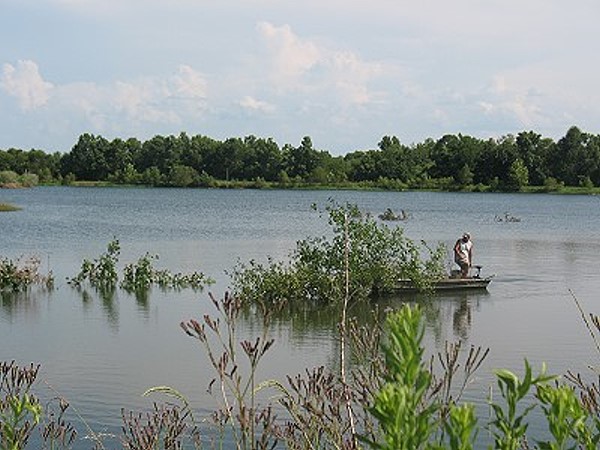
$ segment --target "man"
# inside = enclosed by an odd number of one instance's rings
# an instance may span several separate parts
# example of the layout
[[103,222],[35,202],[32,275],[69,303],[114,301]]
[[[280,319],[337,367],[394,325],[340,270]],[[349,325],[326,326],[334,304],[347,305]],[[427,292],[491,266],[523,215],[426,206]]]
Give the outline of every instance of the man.
[[462,237],[456,241],[454,248],[454,259],[456,263],[460,266],[462,278],[467,278],[469,273],[469,268],[471,267],[472,259],[472,252],[473,244],[470,238],[471,238],[470,233],[465,232]]

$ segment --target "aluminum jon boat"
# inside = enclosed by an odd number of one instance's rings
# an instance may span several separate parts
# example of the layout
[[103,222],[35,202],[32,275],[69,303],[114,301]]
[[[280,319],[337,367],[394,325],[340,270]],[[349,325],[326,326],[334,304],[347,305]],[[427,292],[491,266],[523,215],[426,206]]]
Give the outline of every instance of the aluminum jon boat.
[[[482,266],[474,266],[473,268],[477,270],[475,274],[466,278],[461,278],[456,272],[458,271],[453,271],[449,277],[436,280],[432,283],[432,288],[434,291],[477,290],[485,290],[495,275],[492,275],[484,278],[480,277],[480,273]],[[406,280],[402,279],[397,281],[394,290],[404,292],[417,292],[419,289],[412,280]]]

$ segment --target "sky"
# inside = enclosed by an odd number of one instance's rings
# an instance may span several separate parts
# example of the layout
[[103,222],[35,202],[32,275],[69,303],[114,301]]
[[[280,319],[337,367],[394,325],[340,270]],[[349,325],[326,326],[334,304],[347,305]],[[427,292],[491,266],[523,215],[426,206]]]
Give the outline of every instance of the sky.
[[0,0],[0,148],[69,152],[82,133],[90,133],[110,139],[135,137],[143,141],[158,135],[205,135],[219,140],[254,135],[297,147],[305,136],[311,137],[314,148],[336,155],[376,148],[383,136],[395,136],[407,145],[458,133],[488,139],[531,130],[557,140],[573,125],[593,134],[600,133],[600,2],[596,0],[367,0]]

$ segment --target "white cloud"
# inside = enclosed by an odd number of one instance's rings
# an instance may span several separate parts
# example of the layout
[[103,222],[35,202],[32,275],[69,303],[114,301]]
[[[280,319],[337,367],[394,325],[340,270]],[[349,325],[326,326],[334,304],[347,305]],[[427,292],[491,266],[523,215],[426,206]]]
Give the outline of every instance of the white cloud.
[[[266,67],[267,75],[272,81],[276,90],[302,93],[320,99],[329,97],[333,94],[337,94],[337,101],[341,107],[366,104],[376,100],[376,96],[369,87],[369,83],[385,73],[383,63],[364,61],[352,51],[328,47],[312,40],[298,37],[289,25],[276,26],[266,22],[260,22],[257,28],[266,45],[268,51]],[[387,67],[392,72],[396,71],[390,67]]]
[[172,81],[174,89],[174,93],[178,96],[189,99],[204,99],[207,95],[207,82],[201,74],[187,65],[181,65],[179,68],[178,73],[172,77]]
[[115,125],[124,126],[119,122],[125,119],[133,123],[181,123],[182,117],[196,116],[204,110],[207,91],[207,82],[201,74],[187,65],[180,66],[176,73],[163,79],[156,77],[146,77],[135,80],[119,81],[104,85],[92,82],[76,82],[56,86],[43,80],[39,73],[37,64],[32,61],[19,61],[16,68],[10,64],[5,64],[0,85],[7,93],[17,98],[22,109],[28,111],[44,106],[60,110],[62,114],[84,116],[94,129],[101,130]]
[[578,61],[567,62],[563,58],[554,60],[550,59],[539,62],[530,63],[508,70],[504,70],[492,76],[489,86],[480,93],[474,95],[479,98],[478,103],[481,111],[492,121],[504,117],[510,117],[520,127],[540,129],[563,127],[566,121],[597,115],[597,105],[600,101],[600,97],[596,88],[596,70],[570,70]]
[[540,124],[544,119],[541,107],[534,101],[526,96],[515,94],[514,95],[496,103],[482,101],[478,104],[483,114],[489,117],[498,116],[505,116],[511,118],[519,124],[520,128],[533,128]]
[[68,118],[72,121],[75,116],[83,119],[90,127],[94,131],[106,129],[109,117],[108,110],[105,105],[108,101],[108,91],[90,82],[79,82],[61,86],[57,86],[51,107],[56,111],[60,111],[63,117]]
[[[287,140],[310,134],[319,145],[361,146],[373,144],[383,133],[416,140],[445,133],[510,133],[528,127],[544,132],[566,129],[567,122],[595,129],[600,120],[600,92],[596,87],[600,66],[591,55],[600,33],[594,23],[600,12],[598,0],[577,0],[576,6],[555,0],[489,0],[483,3],[472,0],[410,2],[406,0],[304,0],[247,0],[229,3],[205,0],[0,0],[6,24],[0,31],[0,53],[11,59],[0,60],[0,84],[2,112],[8,118],[18,109],[36,114],[19,116],[23,129],[73,129],[68,138],[81,132],[110,130],[125,137],[136,131],[150,134],[173,130],[200,131],[220,136],[264,129],[265,134],[284,133]],[[6,120],[0,134],[7,145],[20,145],[14,140],[29,139],[33,133],[13,131]],[[30,54],[41,55],[39,60],[14,62]],[[38,144],[47,144],[47,132],[39,133]],[[81,64],[82,55],[95,55],[89,64]],[[52,84],[44,80],[40,73],[52,73]],[[25,20],[32,25],[26,30],[18,25]],[[210,78],[195,68],[210,70]],[[61,119],[64,127],[54,126]]]
[[266,22],[262,22],[257,25],[258,31],[264,39],[271,54],[271,65],[270,69],[278,82],[283,83],[292,82],[310,70],[319,63],[323,56],[316,44],[307,40],[303,41],[294,34],[289,25],[285,25],[278,27]]
[[30,111],[46,105],[50,97],[50,93],[53,88],[52,83],[45,81],[40,74],[36,63],[29,60],[19,60],[16,67],[10,64],[4,64],[2,77],[0,79],[0,87],[10,95],[16,98],[21,109],[25,111]]
[[271,113],[275,111],[275,106],[267,102],[258,100],[250,96],[246,96],[239,101],[239,105],[243,108],[247,110],[262,112],[267,113]]
[[117,82],[115,86],[111,88],[112,104],[107,107],[114,107],[117,112],[124,112],[127,118],[134,122],[144,122],[157,123],[165,121],[171,123],[175,123],[179,121],[179,115],[177,111],[173,111],[165,102],[172,94],[168,85],[160,80],[148,79],[144,79],[136,82]]
[[375,100],[374,95],[367,86],[370,81],[383,73],[383,68],[381,63],[371,63],[361,61],[354,53],[347,52],[334,52],[331,56],[331,63],[336,85],[341,96],[343,102],[353,104],[365,104],[370,103]]

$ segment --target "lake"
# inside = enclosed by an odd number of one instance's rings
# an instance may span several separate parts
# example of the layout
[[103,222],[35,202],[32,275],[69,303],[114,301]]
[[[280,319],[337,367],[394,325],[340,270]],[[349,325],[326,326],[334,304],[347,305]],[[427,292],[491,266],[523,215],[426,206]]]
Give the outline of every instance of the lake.
[[[32,189],[0,191],[0,201],[19,205],[23,210],[0,214],[0,256],[12,258],[35,255],[40,258],[42,272],[53,271],[57,288],[49,293],[36,290],[17,299],[0,299],[0,360],[41,363],[40,382],[36,389],[48,398],[61,394],[76,411],[80,448],[89,448],[84,423],[98,433],[120,434],[121,409],[144,409],[160,397],[143,398],[141,394],[152,386],[168,385],[180,390],[202,414],[211,411],[215,402],[205,389],[213,376],[201,347],[182,332],[178,323],[214,312],[208,290],[220,298],[229,286],[226,271],[241,261],[285,258],[297,240],[329,233],[326,218],[316,213],[310,205],[325,206],[329,198],[357,205],[376,216],[389,208],[397,212],[403,209],[411,216],[408,220],[387,225],[403,227],[408,238],[433,244],[443,241],[449,249],[464,230],[472,233],[476,264],[483,265],[482,275],[496,274],[486,293],[441,295],[425,303],[427,353],[441,351],[447,341],[462,340],[466,349],[471,345],[489,347],[490,353],[465,397],[477,404],[480,415],[488,413],[484,402],[496,368],[507,368],[522,374],[524,357],[530,361],[536,373],[545,361],[551,373],[561,374],[570,369],[591,377],[589,366],[597,366],[600,356],[575,304],[574,296],[586,312],[599,314],[600,198],[594,196],[458,193],[97,188],[41,187]],[[121,244],[121,264],[134,262],[147,252],[160,256],[155,266],[181,272],[202,271],[217,281],[205,292],[153,290],[145,301],[119,290],[113,299],[82,295],[66,283],[66,278],[77,274],[83,260],[97,258],[115,237]],[[285,380],[285,375],[335,361],[336,318],[318,316],[279,322],[274,332],[275,346],[261,368],[261,378]],[[254,323],[249,319],[242,324],[241,332],[251,336]],[[497,221],[508,213],[521,221]]]

